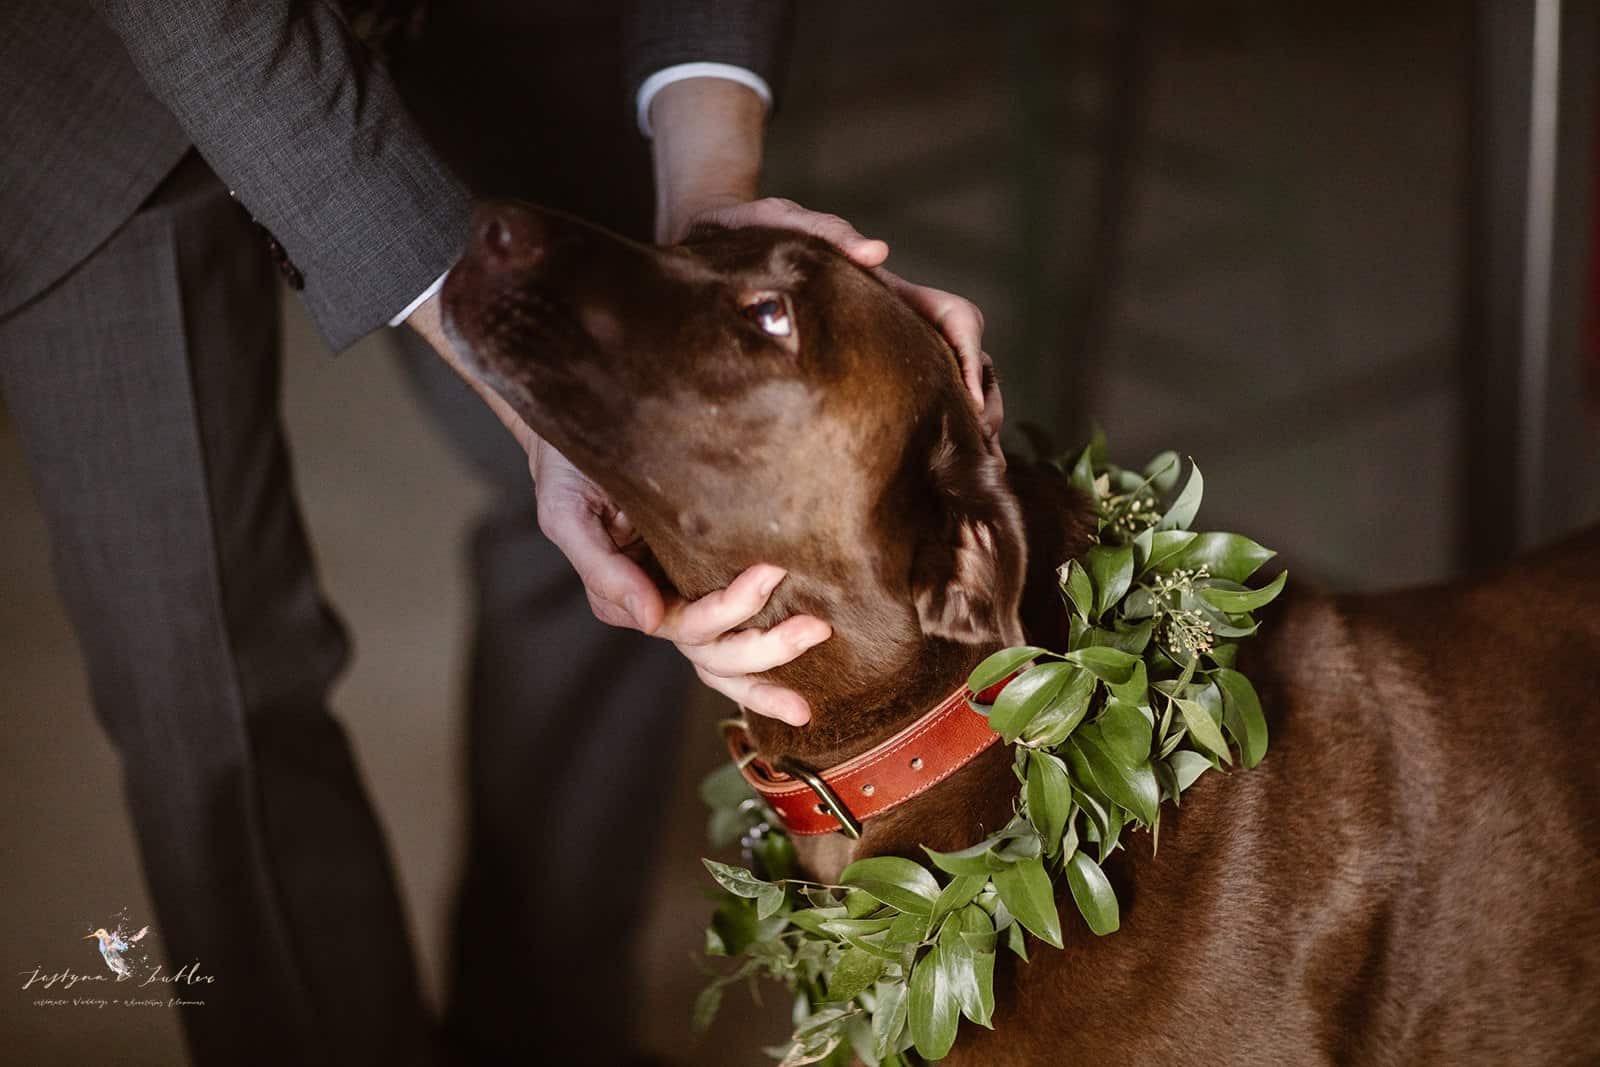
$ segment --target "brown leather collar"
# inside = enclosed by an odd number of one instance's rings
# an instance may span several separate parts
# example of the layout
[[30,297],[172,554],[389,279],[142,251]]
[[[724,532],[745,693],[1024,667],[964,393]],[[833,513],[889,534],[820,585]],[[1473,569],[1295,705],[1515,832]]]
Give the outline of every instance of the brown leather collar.
[[969,701],[988,704],[1009,681],[1009,677],[975,697],[964,685],[901,731],[868,750],[825,771],[816,771],[787,761],[775,767],[757,755],[742,724],[732,723],[726,734],[730,752],[749,785],[774,810],[791,835],[810,836],[841,831],[858,838],[861,822],[891,809],[929,789],[956,772],[1001,738],[990,728],[985,715],[971,708]]

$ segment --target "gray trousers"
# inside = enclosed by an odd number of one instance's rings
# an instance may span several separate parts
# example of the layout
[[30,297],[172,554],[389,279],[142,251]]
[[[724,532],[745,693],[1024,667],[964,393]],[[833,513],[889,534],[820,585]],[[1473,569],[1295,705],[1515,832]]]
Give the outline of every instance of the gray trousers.
[[[51,532],[54,570],[90,675],[95,712],[115,747],[166,954],[174,966],[198,959],[217,980],[182,1018],[194,1061],[203,1065],[432,1064],[446,1061],[438,1029],[425,1015],[386,847],[326,694],[349,653],[345,633],[320,591],[296,502],[280,417],[277,281],[259,236],[211,173],[192,155],[125,227],[63,282],[0,323],[0,377]],[[473,538],[472,568],[477,594],[469,721],[470,842],[458,907],[446,1034],[465,1062],[616,1063],[626,1055],[632,942],[642,915],[647,843],[668,784],[687,672],[668,645],[594,623],[575,575],[537,531],[525,465],[507,436],[465,388],[414,354],[418,382],[470,452],[508,488]]]

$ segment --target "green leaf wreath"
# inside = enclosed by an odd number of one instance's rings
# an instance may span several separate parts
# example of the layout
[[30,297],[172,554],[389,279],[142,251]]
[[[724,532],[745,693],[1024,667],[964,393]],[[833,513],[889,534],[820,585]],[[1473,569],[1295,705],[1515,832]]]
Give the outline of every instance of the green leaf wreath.
[[1257,590],[1243,584],[1275,553],[1238,534],[1192,531],[1204,484],[1197,466],[1174,497],[1182,463],[1174,452],[1161,453],[1137,473],[1108,464],[1099,434],[1062,473],[1098,506],[1098,543],[1057,571],[1071,629],[1066,651],[1014,646],[989,656],[969,676],[968,687],[977,694],[1030,663],[983,712],[1014,751],[1019,791],[1015,816],[1005,828],[968,848],[948,853],[925,849],[933,868],[901,857],[870,857],[847,866],[836,885],[798,879],[794,847],[774,813],[751,792],[731,762],[703,782],[713,848],[742,842],[748,867],[703,861],[720,888],[705,947],[708,955],[738,961],[715,969],[693,1012],[697,1029],[710,1025],[727,986],[764,977],[782,981],[794,995],[794,1032],[786,1046],[769,1050],[785,1066],[814,1063],[901,1067],[946,1056],[962,1018],[993,1028],[995,958],[1001,944],[1027,961],[1025,931],[1057,949],[1064,944],[1053,879],[1062,876],[1088,930],[1106,936],[1120,927],[1119,903],[1101,866],[1129,828],[1147,828],[1159,842],[1161,803],[1179,798],[1205,772],[1238,760],[1253,768],[1267,752],[1267,728],[1254,687],[1234,666],[1238,641],[1258,630],[1252,615],[1285,587],[1285,573]]

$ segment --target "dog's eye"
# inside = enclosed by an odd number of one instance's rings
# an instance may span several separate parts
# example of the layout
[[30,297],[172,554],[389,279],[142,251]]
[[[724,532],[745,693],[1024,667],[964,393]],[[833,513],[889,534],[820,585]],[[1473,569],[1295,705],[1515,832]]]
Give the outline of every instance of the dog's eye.
[[770,336],[787,339],[793,332],[793,324],[787,299],[780,294],[763,293],[756,295],[742,303],[741,310],[744,315]]

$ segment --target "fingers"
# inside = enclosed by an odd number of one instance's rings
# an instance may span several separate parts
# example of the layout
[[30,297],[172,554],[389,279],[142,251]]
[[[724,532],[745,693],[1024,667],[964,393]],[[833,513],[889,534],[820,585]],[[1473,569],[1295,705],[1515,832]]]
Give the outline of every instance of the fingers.
[[738,628],[762,609],[786,572],[771,565],[757,565],[746,570],[725,588],[694,601],[669,603],[656,634],[672,638],[683,655],[689,659],[703,682],[751,711],[798,726],[810,720],[810,710],[804,699],[794,692],[751,676],[784,665],[832,635],[828,623],[810,616],[794,616],[766,630]]
[[659,625],[665,608],[660,592],[642,568],[619,549],[608,520],[614,511],[604,493],[547,445],[537,450],[531,464],[535,467],[538,521],[542,531],[567,558],[584,584],[594,616],[608,624],[651,632]]
[[704,684],[722,694],[748,711],[781,721],[793,726],[804,726],[810,719],[810,710],[804,699],[791,690],[746,676],[724,677],[712,674],[697,666],[696,671]]
[[762,609],[773,591],[785,576],[783,568],[759,563],[747,569],[725,588],[693,601],[677,601],[668,605],[656,633],[681,645],[703,645],[741,625]]
[[767,630],[747,629],[729,633],[703,644],[679,644],[679,649],[696,667],[717,676],[727,678],[764,672],[787,663],[831,636],[831,628],[825,621],[809,616],[794,616]]
[[935,326],[955,351],[959,360],[964,384],[993,436],[998,433],[1003,415],[999,404],[990,410],[991,395],[998,402],[998,389],[992,371],[992,360],[981,348],[985,323],[983,314],[976,304],[949,292],[908,282],[887,269],[879,268],[875,273],[910,306]]
[[751,226],[766,226],[800,231],[826,240],[864,267],[875,268],[887,259],[889,251],[886,241],[866,238],[849,223],[836,215],[810,211],[789,200],[778,198],[766,198],[751,202],[720,208],[700,216],[696,221],[711,222],[732,228]]
[[663,610],[661,594],[644,570],[633,560],[619,551],[596,515],[586,508],[548,508],[541,499],[538,511],[541,530],[567,558],[583,583],[595,617],[610,625],[652,632],[659,623]]
[[982,409],[982,415],[991,450],[1003,458],[1003,453],[1000,448],[999,437],[1004,422],[1004,403],[998,378],[991,357],[985,352],[980,352],[981,373],[980,378],[983,388],[984,399]]
[[788,662],[832,635],[828,623],[808,615],[794,616],[766,630],[740,628],[766,606],[769,596],[786,574],[781,568],[761,563],[746,570],[727,587],[692,602],[678,601],[668,604],[655,634],[673,640],[688,659],[704,670],[724,678],[766,671]]

